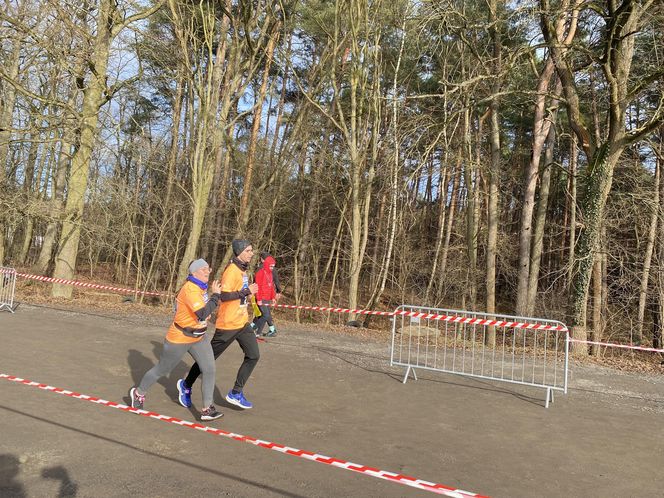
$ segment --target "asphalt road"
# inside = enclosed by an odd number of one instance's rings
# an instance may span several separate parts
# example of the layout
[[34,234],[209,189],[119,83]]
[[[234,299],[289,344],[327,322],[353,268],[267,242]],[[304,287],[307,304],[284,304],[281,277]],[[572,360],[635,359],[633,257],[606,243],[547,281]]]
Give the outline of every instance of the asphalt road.
[[[389,367],[389,343],[280,322],[280,336],[261,344],[261,359],[244,392],[255,407],[245,412],[230,406],[222,399],[232,384],[242,357],[239,346],[233,346],[218,360],[215,402],[225,416],[209,426],[494,497],[609,497],[664,496],[664,376],[625,374],[597,367],[574,367],[570,392],[545,410],[543,390],[475,380],[429,372],[418,373],[419,380],[401,384],[402,370]],[[0,496],[34,497],[67,496],[204,496],[375,497],[428,496],[427,492],[236,441],[59,395],[0,379]],[[129,389],[156,362],[166,330],[167,318],[160,323],[133,316],[115,318],[87,313],[77,313],[23,304],[12,314],[0,312],[0,372],[124,403]],[[177,405],[175,383],[193,361],[187,356],[168,377],[151,387],[145,409],[193,421],[200,406],[200,391],[194,389],[192,411]]]

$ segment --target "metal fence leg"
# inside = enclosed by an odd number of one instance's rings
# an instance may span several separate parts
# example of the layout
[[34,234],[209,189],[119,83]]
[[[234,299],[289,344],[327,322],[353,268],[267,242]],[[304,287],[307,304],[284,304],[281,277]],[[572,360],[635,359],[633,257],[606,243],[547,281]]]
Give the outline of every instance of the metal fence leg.
[[408,378],[409,373],[412,367],[408,366],[404,377],[402,381],[403,384],[405,384]]
[[545,406],[545,408],[548,408],[550,402],[553,403],[553,391],[551,388],[547,388]]
[[411,367],[413,366],[408,366],[404,377],[402,381],[402,383],[404,383],[405,384],[408,379],[408,376],[412,369],[413,376],[415,380],[417,380],[417,376],[414,368]]

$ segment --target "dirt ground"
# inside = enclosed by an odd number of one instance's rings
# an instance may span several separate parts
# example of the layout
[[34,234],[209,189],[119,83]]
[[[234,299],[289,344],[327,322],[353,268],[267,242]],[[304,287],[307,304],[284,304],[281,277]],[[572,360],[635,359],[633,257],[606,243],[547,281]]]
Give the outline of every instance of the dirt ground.
[[[389,340],[334,333],[278,320],[280,335],[261,345],[261,359],[245,390],[255,408],[242,412],[223,401],[242,358],[239,347],[233,346],[218,360],[215,402],[225,416],[210,426],[494,497],[611,497],[664,496],[664,375],[623,373],[592,365],[572,365],[571,391],[545,410],[544,390],[419,371],[419,380],[401,384],[403,370],[389,367]],[[0,496],[151,496],[158,497],[205,496],[378,497],[427,496],[426,492],[247,444],[59,395],[0,379]],[[0,312],[0,372],[116,401],[127,402],[127,392],[157,360],[169,317],[109,316],[88,310],[73,312],[22,303],[14,314]],[[145,409],[187,420],[195,420],[195,409],[200,408],[200,391],[195,388],[191,412],[176,403],[175,381],[185,373],[192,361],[188,356],[170,375],[151,387]]]

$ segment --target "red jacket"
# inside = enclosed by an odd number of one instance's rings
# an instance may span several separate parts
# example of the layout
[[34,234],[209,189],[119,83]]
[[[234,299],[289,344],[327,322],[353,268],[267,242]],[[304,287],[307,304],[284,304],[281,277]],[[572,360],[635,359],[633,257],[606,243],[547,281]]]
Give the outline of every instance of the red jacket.
[[259,303],[262,301],[271,301],[275,299],[276,293],[274,286],[272,271],[276,263],[276,262],[272,256],[268,256],[263,263],[263,267],[258,270],[255,275],[255,283],[258,284],[258,291],[256,295],[256,298]]

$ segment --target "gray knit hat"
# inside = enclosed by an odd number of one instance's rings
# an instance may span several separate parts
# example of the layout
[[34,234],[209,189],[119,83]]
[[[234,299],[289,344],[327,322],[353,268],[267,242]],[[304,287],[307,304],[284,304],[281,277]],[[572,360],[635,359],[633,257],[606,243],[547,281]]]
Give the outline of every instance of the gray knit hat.
[[244,251],[247,247],[251,245],[251,244],[248,240],[242,239],[236,239],[232,241],[232,249],[235,256],[237,256]]
[[189,274],[193,274],[195,272],[205,267],[209,267],[209,265],[203,258],[195,260],[189,264],[188,270]]

